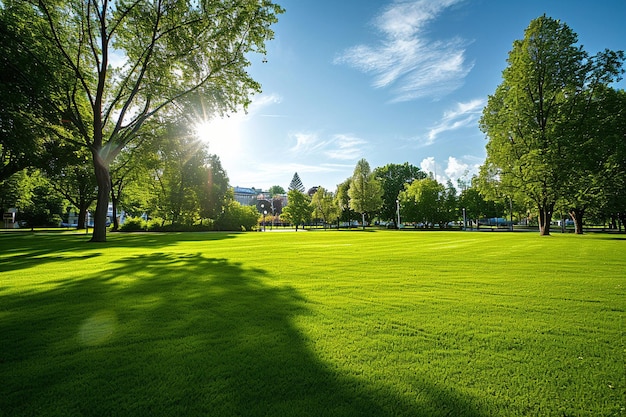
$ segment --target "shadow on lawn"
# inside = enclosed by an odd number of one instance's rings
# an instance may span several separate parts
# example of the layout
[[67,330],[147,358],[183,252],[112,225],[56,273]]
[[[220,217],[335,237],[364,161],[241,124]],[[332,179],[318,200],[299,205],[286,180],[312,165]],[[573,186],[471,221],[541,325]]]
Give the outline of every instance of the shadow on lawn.
[[0,233],[0,255],[5,255],[0,264],[0,272],[23,269],[42,264],[69,260],[84,259],[100,256],[100,251],[113,247],[122,248],[126,247],[133,248],[141,247],[158,249],[188,241],[210,241],[234,238],[237,234],[233,233],[110,233],[107,242],[99,243],[88,242],[91,236],[86,234],[62,234],[56,231],[48,232],[39,232],[19,231],[21,232]]
[[415,388],[428,398],[420,404],[382,384],[343,375],[317,358],[305,336],[292,324],[294,316],[310,314],[306,302],[294,289],[274,287],[264,271],[245,269],[224,259],[208,258],[196,253],[181,257],[165,253],[153,254],[122,259],[103,275],[70,281],[44,292],[0,296],[0,332],[2,339],[0,354],[0,415],[211,416],[394,416],[481,415],[470,400],[451,390],[443,390],[432,384],[423,384]]

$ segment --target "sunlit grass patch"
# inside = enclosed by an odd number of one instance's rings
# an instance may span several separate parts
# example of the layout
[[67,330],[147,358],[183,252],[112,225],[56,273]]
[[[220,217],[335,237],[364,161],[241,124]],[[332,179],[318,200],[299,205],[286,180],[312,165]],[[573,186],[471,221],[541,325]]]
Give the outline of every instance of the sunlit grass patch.
[[319,231],[302,233],[111,235],[107,244],[88,244],[86,235],[0,235],[0,334],[4,337],[0,353],[0,410],[8,415],[362,415],[383,416],[478,415],[621,415],[626,387],[623,364],[626,253],[623,240],[607,235],[541,237],[523,233],[379,232],[375,233]]

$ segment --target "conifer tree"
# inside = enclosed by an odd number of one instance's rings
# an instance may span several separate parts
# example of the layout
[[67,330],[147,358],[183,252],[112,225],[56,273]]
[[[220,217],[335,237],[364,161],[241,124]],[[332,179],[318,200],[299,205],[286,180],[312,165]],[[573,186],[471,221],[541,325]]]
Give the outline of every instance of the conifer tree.
[[296,190],[304,194],[305,188],[297,172],[294,175],[288,188],[288,190]]

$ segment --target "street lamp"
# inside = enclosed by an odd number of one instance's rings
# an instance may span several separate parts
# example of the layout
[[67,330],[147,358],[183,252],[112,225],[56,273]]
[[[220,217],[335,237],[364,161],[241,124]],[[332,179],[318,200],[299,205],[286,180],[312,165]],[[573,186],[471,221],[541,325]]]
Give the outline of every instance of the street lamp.
[[264,204],[261,204],[261,206],[263,217],[263,231],[265,231],[265,216],[267,212],[268,211],[264,210]]
[[397,227],[399,230],[400,226],[400,204],[399,199],[396,199],[396,203],[397,221]]
[[466,230],[467,228],[466,213],[466,209],[464,206],[462,210],[463,214],[463,230]]

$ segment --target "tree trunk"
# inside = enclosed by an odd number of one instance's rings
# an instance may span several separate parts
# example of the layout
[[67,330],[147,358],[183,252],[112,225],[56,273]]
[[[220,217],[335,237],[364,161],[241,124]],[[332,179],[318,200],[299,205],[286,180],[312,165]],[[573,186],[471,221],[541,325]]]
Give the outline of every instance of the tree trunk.
[[95,174],[98,187],[97,203],[94,217],[94,227],[91,242],[106,242],[106,222],[108,207],[111,183],[110,173],[108,164],[104,161],[97,151],[92,151],[95,170]]
[[111,185],[111,192],[112,214],[112,218],[111,220],[113,224],[113,226],[112,230],[114,231],[118,231],[119,229],[119,222],[117,216],[117,207],[118,197],[120,193],[118,189],[117,193],[112,183]]
[[86,220],[87,210],[87,206],[83,204],[80,204],[78,208],[79,208],[79,210],[77,222],[77,229],[80,230],[85,229],[86,225],[87,227]]
[[575,227],[575,234],[583,234],[583,218],[585,211],[585,209],[577,208],[572,208],[569,212],[570,215],[574,223]]
[[552,218],[554,203],[550,203],[552,204],[539,205],[538,210],[539,208],[539,230],[541,236],[550,236],[550,229]]
[[118,231],[119,229],[119,223],[117,215],[117,198],[113,195],[111,196],[112,210],[112,219],[113,226],[112,230],[114,231]]

